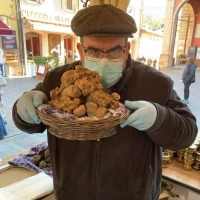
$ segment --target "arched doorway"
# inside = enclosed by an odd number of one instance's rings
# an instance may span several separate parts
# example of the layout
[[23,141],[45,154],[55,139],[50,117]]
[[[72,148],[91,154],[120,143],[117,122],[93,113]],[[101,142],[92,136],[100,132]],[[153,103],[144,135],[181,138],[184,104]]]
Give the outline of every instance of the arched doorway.
[[182,6],[182,8],[178,11],[177,16],[177,23],[175,39],[173,54],[173,64],[178,64],[185,63],[189,48],[191,47],[193,34],[194,28],[194,22],[195,18],[194,15],[194,11],[191,5],[187,3]]

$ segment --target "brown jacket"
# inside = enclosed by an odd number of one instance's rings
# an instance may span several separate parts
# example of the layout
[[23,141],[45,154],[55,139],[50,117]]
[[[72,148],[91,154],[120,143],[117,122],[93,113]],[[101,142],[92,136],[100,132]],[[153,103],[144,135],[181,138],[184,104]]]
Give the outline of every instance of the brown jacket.
[[[119,83],[112,89],[120,94],[122,104],[126,100],[134,101],[141,100],[145,100],[153,103],[157,110],[157,118],[155,123],[148,131],[140,131],[134,128],[127,126],[122,129],[119,127],[117,134],[99,141],[74,141],[58,138],[48,133],[48,143],[50,152],[53,171],[55,196],[57,200],[157,200],[159,196],[162,173],[162,147],[177,150],[187,147],[192,144],[197,134],[196,119],[187,106],[181,102],[173,88],[173,81],[167,76],[154,69],[139,62],[132,61],[130,57],[127,63],[127,69]],[[61,82],[60,78],[65,71],[75,67],[77,62],[54,69],[47,74],[42,86],[37,88],[44,92],[50,101],[50,91],[57,86],[59,87]],[[19,129],[28,133],[32,133],[43,132],[46,128],[44,124],[35,125],[24,123],[16,113],[16,103],[13,108],[13,118],[16,125]]]

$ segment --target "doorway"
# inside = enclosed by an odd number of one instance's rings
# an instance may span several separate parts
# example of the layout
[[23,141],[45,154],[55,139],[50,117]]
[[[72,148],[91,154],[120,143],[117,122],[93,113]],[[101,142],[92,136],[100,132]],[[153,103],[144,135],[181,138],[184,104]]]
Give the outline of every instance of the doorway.
[[184,64],[188,55],[188,51],[191,46],[192,42],[193,33],[194,29],[194,23],[195,18],[194,15],[194,11],[191,5],[187,3],[183,5],[183,6],[180,10],[177,17],[177,26],[175,39],[173,60],[174,64],[173,62],[174,65]]
[[34,32],[29,32],[25,34],[26,43],[26,47],[27,57],[28,59],[32,59],[36,56],[41,56],[41,42],[40,35]]
[[64,38],[64,56],[65,64],[68,64],[73,62],[74,61],[73,56],[74,56],[73,49],[73,38],[70,36],[68,36]]

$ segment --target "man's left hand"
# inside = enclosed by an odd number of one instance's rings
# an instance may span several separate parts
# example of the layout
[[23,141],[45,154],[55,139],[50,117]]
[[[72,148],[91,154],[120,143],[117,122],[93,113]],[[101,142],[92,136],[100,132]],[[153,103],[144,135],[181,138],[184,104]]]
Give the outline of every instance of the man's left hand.
[[133,110],[135,110],[128,118],[127,120],[120,125],[122,128],[126,126],[127,125],[131,126],[139,130],[146,130],[150,128],[155,123],[157,115],[157,111],[155,107],[152,103],[145,101],[125,101],[125,106]]

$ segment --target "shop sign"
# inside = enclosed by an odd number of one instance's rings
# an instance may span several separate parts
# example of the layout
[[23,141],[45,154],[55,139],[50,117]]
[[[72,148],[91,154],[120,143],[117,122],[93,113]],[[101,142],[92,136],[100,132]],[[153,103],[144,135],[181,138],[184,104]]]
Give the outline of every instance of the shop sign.
[[2,44],[2,48],[5,49],[16,49],[17,47],[16,36],[14,35],[4,36],[6,35],[2,36],[4,35],[1,36]]
[[189,47],[188,50],[188,57],[195,57],[196,53],[196,47]]
[[22,10],[23,16],[24,17],[28,18],[27,19],[40,21],[51,22],[58,24],[63,24],[68,25],[66,24],[70,25],[71,19],[71,18],[61,15],[55,14],[51,14],[40,12],[28,10]]

